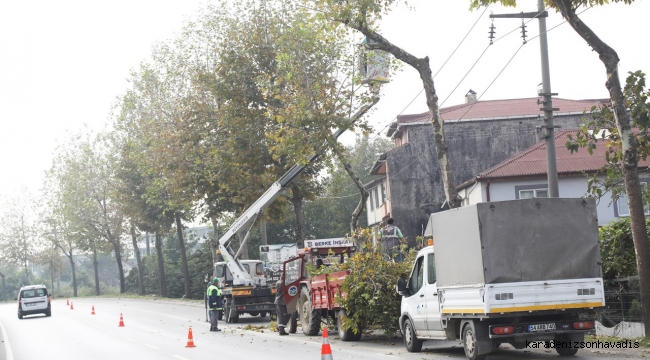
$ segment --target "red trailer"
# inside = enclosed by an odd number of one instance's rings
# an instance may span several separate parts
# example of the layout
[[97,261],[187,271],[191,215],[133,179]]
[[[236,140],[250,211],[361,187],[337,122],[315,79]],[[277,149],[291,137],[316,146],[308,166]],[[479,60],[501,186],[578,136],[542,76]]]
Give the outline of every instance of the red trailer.
[[349,272],[342,271],[310,277],[306,269],[306,264],[310,263],[314,266],[328,266],[336,262],[341,264],[357,250],[353,243],[342,238],[340,239],[307,240],[305,249],[298,250],[298,256],[283,262],[282,273],[283,290],[287,305],[287,311],[293,314],[289,326],[289,332],[296,332],[298,319],[300,320],[304,334],[312,336],[318,335],[323,322],[334,321],[339,332],[339,336],[342,341],[358,341],[361,337],[361,330],[356,335],[350,328],[344,329],[340,317],[346,313],[337,300],[346,296],[341,286]]

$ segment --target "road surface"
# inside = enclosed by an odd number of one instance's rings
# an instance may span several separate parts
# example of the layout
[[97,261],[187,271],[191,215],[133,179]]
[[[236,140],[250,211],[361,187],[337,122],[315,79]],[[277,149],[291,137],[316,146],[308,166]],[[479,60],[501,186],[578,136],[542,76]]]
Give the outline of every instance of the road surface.
[[[220,322],[221,332],[208,332],[209,324],[205,322],[205,312],[202,304],[171,300],[149,300],[85,298],[73,300],[74,310],[69,309],[64,298],[53,300],[51,317],[36,315],[19,320],[16,314],[16,303],[0,303],[0,334],[2,341],[0,348],[0,360],[59,360],[80,360],[153,359],[203,360],[208,358],[281,360],[294,359],[320,359],[322,337],[308,337],[300,333],[281,337],[276,333],[270,333],[268,329],[246,330],[247,325],[259,327],[268,325],[268,318],[241,316],[239,324],[227,324]],[[406,353],[400,338],[388,339],[378,335],[364,335],[362,341],[354,343],[341,342],[333,330],[330,339],[334,359],[432,359],[465,359],[462,347],[448,348],[456,343],[448,343],[441,347],[432,342],[426,343],[422,353]],[[560,359],[553,351],[503,349],[487,357],[491,360],[518,359]],[[577,355],[584,359],[617,359],[622,357],[641,358],[650,357],[650,351],[638,351],[611,353],[583,349]],[[189,327],[193,328],[194,348],[186,348]],[[120,313],[124,316],[125,327],[118,327]],[[91,308],[94,304],[96,315],[91,315]]]

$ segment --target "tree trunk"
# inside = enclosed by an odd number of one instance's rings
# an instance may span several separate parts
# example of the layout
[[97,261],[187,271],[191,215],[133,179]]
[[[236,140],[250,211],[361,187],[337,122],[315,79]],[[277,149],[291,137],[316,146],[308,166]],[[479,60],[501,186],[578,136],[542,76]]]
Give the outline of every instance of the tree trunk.
[[[364,209],[367,200],[369,196],[369,194],[352,168],[344,153],[341,150],[335,139],[329,139],[330,146],[348,174],[355,184],[360,193],[361,197],[357,206],[351,215],[350,228],[351,232],[350,233],[353,237],[358,227],[358,221]],[[361,243],[357,244],[358,249],[361,249]]]
[[290,200],[293,205],[294,212],[295,216],[295,239],[299,247],[303,247],[305,236],[305,216],[303,206],[303,196],[300,190],[299,186],[294,183],[291,187],[292,196]]
[[98,267],[98,261],[97,248],[95,240],[91,240],[91,246],[93,254],[93,269],[94,273],[95,289],[96,295],[99,296],[100,294],[100,283]]
[[26,256],[23,260],[24,264],[25,280],[25,285],[29,285],[29,279],[28,266]]
[[263,245],[268,245],[267,232],[267,224],[265,220],[261,220],[260,223],[261,243]]
[[163,297],[167,297],[166,279],[165,275],[164,266],[164,262],[162,244],[162,238],[157,231],[155,234],[155,246],[157,257],[158,267],[160,286],[160,295]]
[[563,17],[572,27],[598,54],[605,67],[607,79],[605,84],[609,92],[615,121],[621,138],[623,157],[622,171],[624,178],[630,217],[631,227],[635,248],[640,287],[643,316],[646,337],[650,339],[650,245],[646,228],[643,199],[638,172],[637,142],[631,129],[631,120],[625,105],[625,98],[621,86],[618,71],[619,58],[615,50],[602,41],[576,14],[572,6],[573,1],[565,0],[556,0],[555,2]]
[[[51,253],[50,256],[50,266],[51,282],[52,286],[51,288],[51,292],[54,298],[54,293],[55,289],[54,284],[54,265],[53,258],[54,254]],[[4,292],[4,287],[3,290]]]
[[115,256],[118,269],[120,288],[120,293],[124,293],[125,291],[125,283],[123,267],[121,255],[121,249],[119,245],[119,244],[115,246],[114,247],[114,254]]
[[144,269],[142,263],[140,251],[138,245],[135,229],[132,225],[131,230],[132,242],[133,244],[137,267],[138,273],[138,295],[145,295],[144,286]]
[[2,293],[4,296],[5,292],[5,287],[6,285],[5,280],[5,276],[1,271],[0,273],[0,277],[2,281]]
[[121,247],[119,238],[114,238],[110,230],[108,230],[106,235],[109,241],[113,246],[114,253],[118,269],[119,278],[120,286],[120,293],[125,293],[125,280],[123,267],[121,255]]
[[462,200],[458,194],[455,185],[445,137],[443,120],[440,114],[438,103],[438,97],[435,88],[428,57],[418,58],[398,47],[394,45],[382,36],[368,28],[365,23],[353,23],[349,21],[343,22],[348,26],[357,30],[371,40],[367,42],[369,48],[380,50],[390,53],[398,59],[406,63],[418,71],[422,81],[431,120],[434,135],[433,138],[441,171],[443,186],[447,202],[450,208],[455,208],[460,207]]
[[241,252],[240,259],[249,259],[249,255],[248,242],[246,242],[242,247],[243,240],[244,242],[245,234],[241,232],[237,234],[239,241],[240,247],[242,251]]
[[151,255],[150,246],[149,234],[147,233],[145,234],[146,240],[146,255]]
[[182,273],[183,273],[185,298],[188,299],[191,297],[190,279],[187,261],[186,251],[183,234],[183,229],[181,221],[180,213],[176,213],[175,216],[176,226],[179,245],[181,257]]
[[213,228],[213,235],[211,239],[210,244],[212,252],[212,259],[213,264],[217,262],[218,261],[217,256],[217,251],[219,250],[218,239],[219,241],[218,229],[218,225],[217,220],[215,216],[211,216],[211,220]]
[[66,254],[68,257],[70,262],[71,268],[72,277],[73,291],[73,296],[76,297],[78,296],[77,290],[76,273],[74,261],[72,254],[72,252],[69,256]]

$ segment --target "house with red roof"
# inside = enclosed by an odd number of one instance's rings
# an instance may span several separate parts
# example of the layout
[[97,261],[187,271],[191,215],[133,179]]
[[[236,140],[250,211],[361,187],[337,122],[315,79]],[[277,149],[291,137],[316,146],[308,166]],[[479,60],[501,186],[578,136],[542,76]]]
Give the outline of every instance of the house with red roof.
[[[391,216],[411,245],[415,245],[415,238],[423,234],[430,214],[446,208],[440,169],[434,143],[429,112],[420,114],[400,115],[389,127],[385,135],[394,141],[394,148],[384,154],[379,155],[370,173],[377,177],[365,187],[371,192],[366,205],[369,226],[377,226]],[[465,103],[439,109],[444,122],[450,160],[454,176],[454,184],[462,184],[474,178],[484,170],[493,167],[538,143],[542,138],[543,112],[540,98],[529,98],[477,101],[477,95],[471,91],[466,96]],[[577,129],[585,116],[589,116],[591,109],[608,103],[608,99],[576,100],[553,98],[553,107],[559,109],[553,113],[558,130]]]
[[[470,180],[462,184],[457,188],[463,200],[463,205],[485,202],[510,200],[539,197],[547,197],[548,193],[547,176],[546,145],[543,141],[481,172]],[[606,145],[606,140],[598,141],[591,156],[585,149],[572,153],[565,147],[569,134],[575,134],[577,130],[565,130],[555,133],[558,177],[559,196],[566,198],[579,198],[589,196],[587,182],[587,176],[597,174],[607,163],[605,159]],[[629,215],[626,198],[622,196],[614,202],[610,193],[605,193],[597,204],[598,222],[600,226],[605,225],[612,221]],[[639,171],[642,182],[648,183],[648,168],[650,164],[650,159],[639,161]],[[650,209],[646,209],[646,214],[650,215]]]

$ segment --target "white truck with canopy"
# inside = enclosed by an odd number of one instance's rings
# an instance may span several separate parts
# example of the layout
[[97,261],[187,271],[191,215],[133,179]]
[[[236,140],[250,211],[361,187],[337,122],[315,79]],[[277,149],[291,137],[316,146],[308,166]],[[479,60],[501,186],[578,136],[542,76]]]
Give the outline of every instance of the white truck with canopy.
[[476,204],[432,214],[428,228],[432,235],[434,244],[419,251],[409,279],[398,280],[398,291],[402,297],[401,312],[399,321],[407,351],[419,352],[425,340],[462,340],[467,358],[473,360],[482,359],[502,343],[509,343],[520,349],[533,340],[551,342],[559,355],[566,356],[574,355],[578,350],[577,344],[584,340],[584,333],[594,331],[594,313],[605,306],[598,238],[596,207],[594,199],[535,198],[531,199]]

